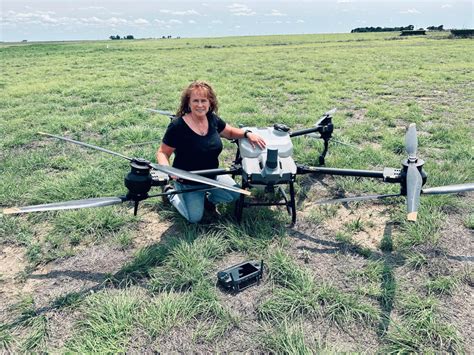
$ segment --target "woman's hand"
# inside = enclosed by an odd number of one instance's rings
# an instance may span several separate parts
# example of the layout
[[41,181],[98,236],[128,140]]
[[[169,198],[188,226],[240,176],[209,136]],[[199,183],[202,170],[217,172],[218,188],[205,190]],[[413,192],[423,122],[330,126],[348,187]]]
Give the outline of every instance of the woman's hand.
[[266,145],[266,143],[264,139],[259,135],[255,133],[251,132],[248,132],[247,134],[247,138],[250,143],[255,150],[256,145],[257,146],[261,149],[264,149]]

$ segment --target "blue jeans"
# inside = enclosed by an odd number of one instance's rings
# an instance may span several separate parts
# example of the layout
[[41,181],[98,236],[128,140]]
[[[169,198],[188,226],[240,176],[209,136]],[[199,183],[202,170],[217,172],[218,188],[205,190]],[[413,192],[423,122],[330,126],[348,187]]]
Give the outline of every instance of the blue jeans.
[[[192,223],[197,223],[202,219],[204,211],[204,199],[207,198],[212,204],[227,203],[237,200],[241,195],[238,193],[227,190],[218,188],[213,188],[215,189],[196,191],[187,193],[171,195],[168,197],[171,203],[185,219]],[[218,175],[216,180],[227,185],[234,186],[239,186],[229,175]],[[192,185],[184,184],[175,181],[174,184],[176,190],[180,190],[204,187],[210,185]]]

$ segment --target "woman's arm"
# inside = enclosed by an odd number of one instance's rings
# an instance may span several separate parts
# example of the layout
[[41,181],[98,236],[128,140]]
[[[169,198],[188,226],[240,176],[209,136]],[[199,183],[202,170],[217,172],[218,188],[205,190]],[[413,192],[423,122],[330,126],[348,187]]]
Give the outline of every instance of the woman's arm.
[[169,159],[175,150],[175,148],[169,146],[164,143],[162,143],[156,153],[156,159],[158,163],[158,164],[162,165],[169,166]]
[[264,149],[266,145],[265,141],[262,137],[255,133],[238,128],[232,126],[226,123],[225,129],[221,131],[220,135],[225,138],[230,139],[238,139],[247,138],[250,143],[253,147],[257,146],[262,149]]

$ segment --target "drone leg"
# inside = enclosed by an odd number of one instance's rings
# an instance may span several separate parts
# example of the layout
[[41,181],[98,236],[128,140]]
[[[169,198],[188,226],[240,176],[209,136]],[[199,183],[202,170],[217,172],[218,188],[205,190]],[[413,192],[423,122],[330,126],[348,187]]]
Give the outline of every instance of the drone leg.
[[294,182],[290,180],[289,185],[290,199],[290,203],[292,219],[292,224],[293,226],[296,222],[296,203],[294,187]]
[[235,217],[237,222],[240,223],[242,218],[243,211],[244,205],[244,199],[245,199],[244,195],[241,194],[238,200],[236,201],[235,206]]
[[281,185],[279,187],[278,185],[278,190],[282,196],[283,199],[286,205],[287,210],[288,214],[292,214],[291,213],[290,203],[288,202],[288,198],[284,190]]
[[138,207],[139,201],[135,201],[134,208],[134,216],[137,216]]
[[324,149],[320,156],[319,157],[319,165],[325,165],[325,157],[328,151],[329,143],[329,139],[324,139]]

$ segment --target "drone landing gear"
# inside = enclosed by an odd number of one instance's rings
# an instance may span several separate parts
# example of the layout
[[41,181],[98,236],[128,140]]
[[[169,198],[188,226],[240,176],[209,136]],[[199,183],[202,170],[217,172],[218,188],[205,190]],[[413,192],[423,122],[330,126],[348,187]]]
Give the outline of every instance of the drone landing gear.
[[[294,181],[288,181],[289,189],[289,199],[282,186],[278,186],[278,191],[280,194],[283,201],[280,200],[267,202],[249,202],[245,200],[245,196],[241,194],[239,199],[236,201],[235,210],[235,216],[236,220],[240,223],[242,219],[243,211],[244,207],[261,206],[286,206],[288,213],[292,217],[291,226],[293,226],[296,222],[296,201],[294,187]],[[248,188],[252,186],[245,182],[241,188]],[[270,187],[266,186],[266,190]],[[270,188],[273,189],[273,187]]]

